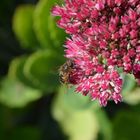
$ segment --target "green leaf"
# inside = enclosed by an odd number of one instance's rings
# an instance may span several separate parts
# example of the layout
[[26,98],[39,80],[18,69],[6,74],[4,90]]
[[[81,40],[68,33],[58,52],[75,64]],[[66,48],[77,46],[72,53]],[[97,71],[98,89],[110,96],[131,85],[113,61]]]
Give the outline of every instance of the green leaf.
[[57,101],[59,104],[59,106],[63,107],[61,108],[66,108],[66,110],[69,109],[74,111],[81,110],[90,109],[88,108],[92,108],[96,109],[101,107],[96,103],[98,102],[90,101],[92,100],[88,97],[90,96],[83,96],[82,94],[78,93],[75,92],[75,88],[74,86],[70,88],[69,88],[65,86],[61,86],[59,90],[59,91],[57,99],[56,103]]
[[83,111],[71,112],[71,115],[68,117],[64,119],[65,120],[61,122],[61,125],[66,135],[68,135],[70,140],[93,140],[97,139],[98,134],[99,130],[99,125],[95,114],[90,110],[85,110]]
[[124,79],[124,83],[122,93],[125,97],[125,94],[130,93],[131,93],[131,92],[136,86],[136,80],[135,80],[133,75],[128,74],[126,75],[125,75]]
[[[53,117],[58,121],[62,128],[64,133],[68,136],[70,140],[92,140],[97,138],[97,136],[99,129],[98,121],[95,114],[89,105],[89,101],[88,97],[85,97],[81,95],[74,93],[73,89],[72,89],[67,93],[66,94],[66,89],[65,87],[61,87],[57,96],[53,102],[52,111]],[[71,92],[73,93],[70,93]]]
[[63,59],[56,54],[51,52],[45,51],[38,51],[30,56],[27,60],[25,64],[24,71],[25,75],[31,79],[37,87],[45,91],[52,92],[57,89],[58,86],[60,82],[59,81],[59,75],[57,71],[58,71],[59,66],[63,63]]
[[13,79],[18,80],[24,84],[33,88],[37,88],[35,84],[34,85],[34,81],[29,78],[25,76],[24,71],[23,73],[25,62],[26,62],[28,57],[26,56],[20,56],[22,57],[18,57],[12,60],[12,62],[10,64],[8,74],[9,78]]
[[88,96],[84,96],[80,94],[74,92],[75,87],[68,89],[64,86],[62,86],[59,90],[59,91],[56,98],[54,99],[52,108],[52,112],[53,116],[58,122],[61,126],[65,134],[68,135],[70,140],[92,140],[97,139],[97,136],[99,139],[108,140],[112,140],[112,127],[110,122],[105,113],[101,108],[98,102],[92,101],[90,100]]
[[99,130],[100,128],[99,135],[100,133],[99,138],[99,139],[108,140],[112,140],[112,126],[110,121],[109,120],[109,119],[106,114],[104,110],[102,109],[103,110],[100,109],[98,110],[92,110],[95,112],[97,119],[97,120],[99,124]]
[[124,98],[124,102],[125,102],[131,105],[136,105],[140,103],[140,87],[135,88],[133,91],[129,92],[131,93],[126,94]]
[[3,103],[3,104],[13,108],[13,107],[18,108],[23,107],[29,103],[29,102],[39,99],[42,95],[40,91],[33,89],[24,85],[18,81],[11,79],[6,79],[4,80],[3,80],[0,92],[0,102]]
[[[65,97],[64,101],[67,101],[65,102],[71,106],[69,107],[73,107],[72,108],[77,110],[81,109],[94,108],[99,109],[100,107],[98,103],[99,102],[93,101],[90,100],[92,99],[88,96],[85,96],[80,93],[75,92],[75,88],[74,86],[68,89],[67,90],[67,94],[63,97]],[[64,91],[61,92],[64,93]],[[65,90],[67,89],[62,89]]]
[[34,15],[34,28],[36,32],[37,37],[41,44],[44,48],[48,48],[55,51],[63,50],[62,44],[63,44],[65,38],[65,34],[63,30],[58,28],[56,25],[56,18],[54,18],[51,14],[52,5],[53,7],[57,1],[58,3],[58,0],[52,0],[54,1],[48,0],[40,0],[36,7]]
[[32,49],[36,49],[38,47],[38,43],[33,29],[33,19],[34,7],[35,9],[34,5],[30,5],[32,4],[28,5],[23,5],[17,8],[14,14],[13,21],[13,29],[15,33],[16,36],[20,42],[22,46],[28,48]]
[[123,101],[131,105],[135,105],[139,103],[140,101],[140,89],[136,82],[136,80],[133,75],[131,75],[127,74],[124,78],[124,83],[122,92],[123,96]]

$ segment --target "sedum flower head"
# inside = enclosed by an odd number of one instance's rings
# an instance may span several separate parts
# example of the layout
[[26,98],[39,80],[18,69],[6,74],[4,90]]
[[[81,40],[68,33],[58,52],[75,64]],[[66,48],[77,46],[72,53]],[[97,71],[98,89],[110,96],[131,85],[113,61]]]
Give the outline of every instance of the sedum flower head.
[[88,95],[94,100],[98,99],[102,106],[106,106],[108,100],[112,99],[116,103],[122,100],[121,91],[123,82],[117,70],[119,68],[123,69],[124,72],[133,74],[138,81],[140,81],[140,0],[65,0],[65,5],[59,6],[55,6],[52,11],[53,15],[62,17],[57,23],[59,27],[64,29],[70,36],[67,40],[65,46],[66,57],[74,61],[75,67],[74,73],[71,77],[74,79],[72,84],[76,84],[76,91],[81,93],[84,95]]

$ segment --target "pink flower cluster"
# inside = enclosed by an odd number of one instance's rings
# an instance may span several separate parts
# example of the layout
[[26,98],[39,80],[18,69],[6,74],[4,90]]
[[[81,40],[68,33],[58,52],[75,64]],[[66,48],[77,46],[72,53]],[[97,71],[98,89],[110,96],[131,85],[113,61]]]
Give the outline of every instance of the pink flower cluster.
[[70,36],[67,40],[65,45],[66,49],[66,58],[73,60],[76,66],[75,69],[75,77],[79,77],[73,82],[77,85],[76,91],[84,94],[85,95],[90,95],[93,100],[98,99],[102,106],[106,106],[108,100],[114,100],[116,103],[122,99],[121,92],[123,82],[117,70],[120,68],[126,73],[130,73],[134,75],[136,79],[140,80],[140,0],[65,0],[65,5],[61,6],[55,6],[52,11],[53,15],[62,17],[58,22],[58,26],[66,31]]

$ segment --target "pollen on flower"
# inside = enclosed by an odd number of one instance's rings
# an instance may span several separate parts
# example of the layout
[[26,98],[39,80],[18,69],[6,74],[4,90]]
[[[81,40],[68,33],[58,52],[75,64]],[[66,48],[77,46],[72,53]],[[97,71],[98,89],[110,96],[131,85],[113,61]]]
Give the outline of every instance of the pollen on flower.
[[65,4],[62,6],[55,6],[52,10],[53,15],[62,17],[57,23],[59,27],[64,29],[71,37],[66,40],[65,49],[65,53],[66,58],[73,60],[76,66],[74,72],[72,76],[74,81],[71,83],[77,86],[76,91],[81,93],[84,95],[89,95],[92,100],[98,100],[102,106],[106,106],[108,100],[114,100],[116,104],[122,100],[121,91],[123,82],[120,75],[117,70],[117,68],[122,68],[125,73],[133,74],[136,79],[140,82],[140,1],[138,0],[87,0],[65,0]]

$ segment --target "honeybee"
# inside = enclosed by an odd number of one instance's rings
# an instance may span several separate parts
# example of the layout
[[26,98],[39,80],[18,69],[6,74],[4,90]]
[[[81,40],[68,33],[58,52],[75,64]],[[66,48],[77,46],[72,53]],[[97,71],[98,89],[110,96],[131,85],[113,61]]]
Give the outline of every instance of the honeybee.
[[70,60],[68,60],[61,66],[60,66],[59,70],[59,74],[60,82],[64,84],[70,84],[71,83],[70,79],[71,81],[71,75],[74,69],[74,65],[73,61],[69,59]]

